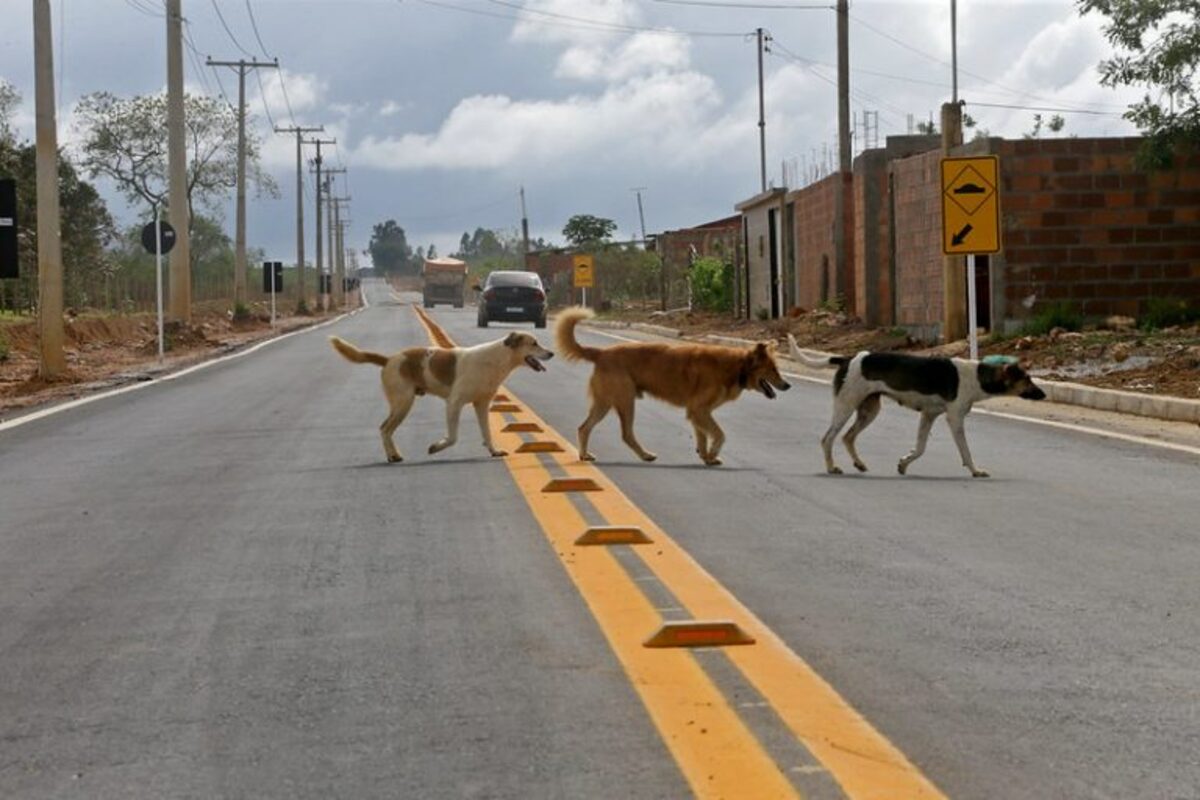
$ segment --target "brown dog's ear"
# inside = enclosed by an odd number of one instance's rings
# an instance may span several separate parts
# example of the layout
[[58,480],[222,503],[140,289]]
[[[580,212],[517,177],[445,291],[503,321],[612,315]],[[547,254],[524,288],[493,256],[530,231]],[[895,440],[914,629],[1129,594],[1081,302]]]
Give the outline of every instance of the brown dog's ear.
[[759,341],[756,345],[753,351],[754,357],[760,360],[766,358],[769,353],[770,345],[766,342]]
[[509,334],[504,340],[504,345],[511,348],[515,349],[520,346],[521,339],[521,335],[515,332]]

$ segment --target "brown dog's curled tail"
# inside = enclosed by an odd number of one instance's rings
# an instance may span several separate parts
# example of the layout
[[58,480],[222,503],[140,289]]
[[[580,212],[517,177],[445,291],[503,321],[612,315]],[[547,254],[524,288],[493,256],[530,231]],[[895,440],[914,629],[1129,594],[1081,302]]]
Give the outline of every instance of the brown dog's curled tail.
[[361,350],[342,339],[336,336],[329,336],[330,341],[335,350],[348,360],[355,363],[370,363],[385,366],[388,361],[387,357],[378,353]]
[[589,308],[575,306],[558,313],[555,328],[555,339],[558,352],[569,361],[585,360],[594,362],[599,356],[600,349],[581,345],[575,338],[575,327],[582,320],[591,318],[595,315]]

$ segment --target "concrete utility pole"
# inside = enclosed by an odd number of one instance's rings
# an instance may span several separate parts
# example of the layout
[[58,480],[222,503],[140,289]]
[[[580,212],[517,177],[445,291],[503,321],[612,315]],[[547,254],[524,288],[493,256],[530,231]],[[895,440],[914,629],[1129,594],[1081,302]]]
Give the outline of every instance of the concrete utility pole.
[[644,216],[644,212],[641,192],[648,187],[636,187],[630,190],[636,193],[640,227],[643,246],[645,249],[646,243],[646,232]]
[[763,64],[764,42],[764,31],[761,27],[756,29],[757,44],[758,94],[759,106],[759,115],[758,124],[760,136],[760,179],[762,192],[767,191],[766,164],[765,128],[764,79]]
[[238,97],[238,147],[235,252],[234,296],[235,312],[246,307],[246,185],[246,146],[245,123],[246,112],[245,95],[245,79],[248,69],[265,68],[278,68],[278,61],[270,62],[260,62],[256,59],[232,61],[218,61],[208,58],[207,65],[211,67],[219,66],[230,67],[237,69],[239,82]]
[[[835,297],[845,293],[844,276],[848,270],[847,257],[848,250],[847,239],[853,235],[853,231],[846,221],[846,182],[852,171],[850,124],[848,34],[848,0],[837,0],[836,11],[837,25],[838,73],[838,125],[839,173],[835,188],[834,230],[835,242],[835,266],[832,289]],[[845,298],[849,303],[854,298]]]
[[524,186],[520,186],[520,196],[522,220],[521,224],[523,241],[523,255],[522,268],[526,268],[525,258],[528,254],[530,249],[528,221],[526,209]]
[[308,310],[306,298],[303,210],[303,158],[302,149],[304,133],[313,132],[324,132],[323,126],[309,127],[296,126],[292,127],[275,127],[275,133],[296,133],[296,171],[297,189],[296,202],[297,224],[296,230],[297,234],[297,280],[298,288],[297,311],[305,314]]
[[331,197],[329,199],[331,206],[332,225],[331,238],[331,271],[335,272],[334,285],[334,296],[337,307],[342,308],[345,303],[345,287],[344,260],[342,250],[342,239],[341,204],[350,200],[350,196],[342,197]]
[[[966,337],[968,330],[965,290],[966,282],[964,258],[960,256],[944,256],[943,269],[943,325],[942,336],[944,342],[956,341]],[[962,107],[958,102],[943,104],[941,111],[942,135],[942,148],[944,157],[950,155],[952,148],[962,144]]]
[[318,300],[325,308],[326,296],[319,289],[323,274],[322,233],[322,164],[321,145],[326,144],[336,144],[336,139],[323,140],[318,138],[305,142],[316,146],[316,155],[314,160],[316,189],[315,208],[315,267],[318,283]]
[[326,176],[325,187],[325,193],[328,243],[327,244],[327,256],[328,272],[331,277],[331,299],[335,308],[340,308],[343,300],[343,287],[339,287],[333,279],[336,272],[336,264],[335,253],[336,201],[333,194],[333,175],[346,173],[345,168],[329,168],[324,171]]
[[191,320],[190,210],[187,192],[187,163],[185,126],[184,79],[181,0],[166,0],[167,71],[168,179],[168,220],[176,234],[175,243],[168,257],[170,276],[169,316],[173,319],[184,322]]
[[33,0],[35,83],[37,240],[39,287],[38,307],[40,360],[39,374],[45,378],[57,377],[65,371],[63,308],[63,267],[62,262],[58,175],[58,159],[50,0]]

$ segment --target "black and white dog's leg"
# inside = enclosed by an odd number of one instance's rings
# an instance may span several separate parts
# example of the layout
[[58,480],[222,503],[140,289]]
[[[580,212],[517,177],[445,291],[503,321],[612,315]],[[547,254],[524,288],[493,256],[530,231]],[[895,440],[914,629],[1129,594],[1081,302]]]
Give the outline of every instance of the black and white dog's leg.
[[912,450],[898,462],[898,473],[904,476],[909,465],[924,453],[931,430],[938,413],[934,412],[922,412],[919,425],[916,444]]
[[821,441],[826,465],[826,469],[829,474],[842,474],[842,470],[834,463],[832,452],[833,445],[839,432],[856,409],[856,405],[846,402],[844,398],[839,397],[835,399],[833,417],[830,425]]
[[852,457],[855,468],[861,472],[867,472],[867,467],[858,455],[855,444],[857,438],[862,432],[877,416],[881,408],[881,395],[873,395],[862,401],[857,410],[857,415],[854,422],[843,438],[847,450]]
[[489,415],[490,399],[484,399],[473,403],[485,447],[493,457],[501,457],[507,455],[506,451],[500,450],[495,447],[492,440],[489,419]]
[[444,438],[430,445],[428,450],[429,454],[435,454],[455,444],[457,440],[459,421],[463,404],[460,400],[452,397],[447,400],[446,410],[447,434]]
[[964,415],[947,409],[947,421],[961,456],[963,465],[970,471],[973,477],[989,477],[989,473],[976,467],[971,456],[966,439],[964,427]]

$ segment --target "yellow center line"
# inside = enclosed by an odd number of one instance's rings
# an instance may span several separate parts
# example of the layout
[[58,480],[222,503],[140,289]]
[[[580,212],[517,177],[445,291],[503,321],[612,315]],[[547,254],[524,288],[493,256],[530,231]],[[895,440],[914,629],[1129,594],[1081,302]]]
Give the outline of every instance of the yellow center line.
[[[644,649],[642,643],[661,625],[661,617],[607,548],[574,546],[574,540],[588,526],[567,497],[540,492],[551,476],[536,454],[509,455],[504,461],[534,514],[601,627],[694,791],[703,797],[796,797],[796,792],[781,771],[795,765],[776,765],[695,659],[685,651]],[[655,543],[632,549],[695,619],[732,619],[757,641],[756,645],[726,648],[727,656],[779,716],[785,726],[807,747],[851,798],[941,798],[945,797],[916,767],[775,634],[621,492],[600,469],[576,459],[575,447],[505,388],[511,401],[523,407],[523,416],[545,429],[540,438],[557,441],[565,450],[550,456],[569,477],[591,478],[604,489],[586,496],[609,524],[639,526]],[[446,345],[450,337],[415,306],[435,341]],[[522,442],[518,434],[500,432],[498,445],[512,451]]]

